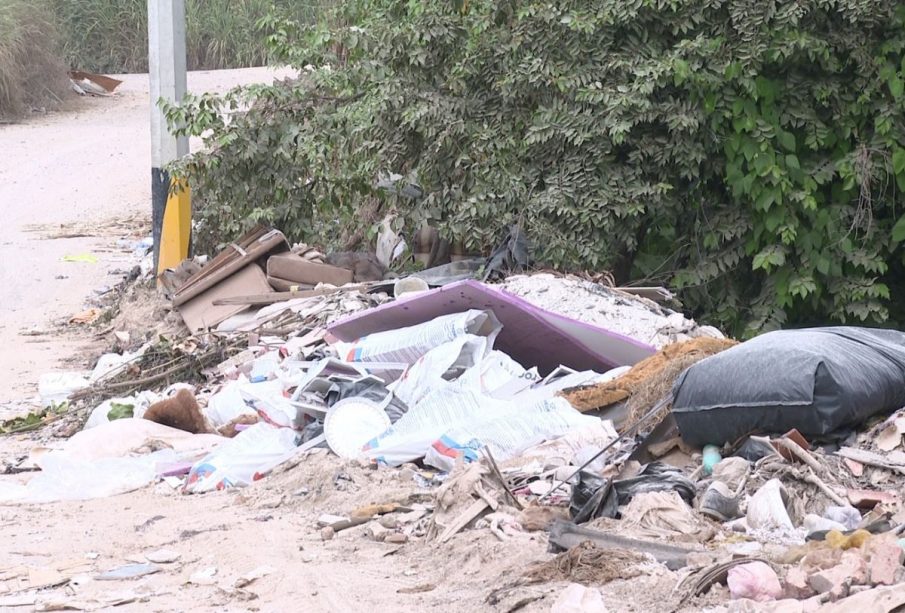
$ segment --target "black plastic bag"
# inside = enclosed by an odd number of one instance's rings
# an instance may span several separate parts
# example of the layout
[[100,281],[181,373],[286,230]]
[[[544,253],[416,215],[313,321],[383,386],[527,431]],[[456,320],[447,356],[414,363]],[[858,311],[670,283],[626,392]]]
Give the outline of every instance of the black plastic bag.
[[770,332],[694,364],[681,375],[674,386],[673,414],[684,440],[691,445],[724,444],[751,434],[780,434],[794,428],[810,439],[828,439],[862,423],[875,414],[891,412],[905,405],[905,334],[897,331],[851,327],[830,327]]
[[626,505],[635,496],[643,493],[663,491],[676,491],[687,504],[691,505],[695,495],[695,484],[682,474],[680,470],[661,462],[650,462],[634,477],[610,482],[601,476],[583,470],[579,475],[580,480],[578,485],[573,488],[570,504],[570,514],[575,523],[583,523],[592,519],[603,517],[616,518],[618,511],[618,507]]

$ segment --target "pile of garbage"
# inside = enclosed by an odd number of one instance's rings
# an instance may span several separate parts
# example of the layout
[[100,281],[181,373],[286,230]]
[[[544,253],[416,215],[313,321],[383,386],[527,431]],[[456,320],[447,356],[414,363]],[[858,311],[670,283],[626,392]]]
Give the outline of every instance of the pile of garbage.
[[[905,473],[905,333],[847,327],[771,332],[741,344],[629,292],[546,275],[512,277],[497,287],[472,279],[477,269],[466,264],[423,273],[416,278],[362,281],[352,269],[340,274],[311,249],[290,251],[279,233],[256,232],[200,268],[189,266],[171,276],[174,302],[194,335],[178,342],[185,361],[205,355],[203,384],[191,385],[129,371],[148,348],[110,358],[75,383],[63,376],[47,380],[44,391],[52,402],[90,390],[119,390],[94,408],[83,429],[62,445],[24,459],[14,478],[0,480],[0,502],[30,503],[111,496],[161,482],[186,495],[248,486],[277,470],[304,470],[299,460],[318,449],[381,471],[406,471],[411,481],[433,492],[429,505],[376,505],[318,517],[322,538],[364,524],[371,539],[396,543],[416,538],[446,542],[464,529],[485,530],[501,541],[544,533],[555,556],[500,589],[509,590],[549,580],[572,583],[561,595],[561,607],[603,607],[595,586],[662,568],[678,574],[674,607],[718,600],[741,612],[781,601],[802,612],[834,602],[840,608],[905,603],[905,513],[899,493]],[[211,364],[212,345],[226,358]],[[151,378],[155,389],[138,389]]]

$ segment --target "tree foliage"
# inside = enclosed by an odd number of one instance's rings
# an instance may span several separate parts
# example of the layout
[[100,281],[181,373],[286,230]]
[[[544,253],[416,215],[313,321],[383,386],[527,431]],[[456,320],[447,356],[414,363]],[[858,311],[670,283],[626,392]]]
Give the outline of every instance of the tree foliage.
[[[678,288],[687,308],[732,332],[745,335],[784,325],[820,322],[881,322],[899,318],[900,304],[891,295],[901,274],[905,222],[899,202],[905,179],[905,8],[894,0],[593,0],[556,2],[536,0],[355,0],[344,3],[330,25],[306,26],[275,18],[264,20],[272,53],[302,70],[298,81],[236,92],[225,98],[194,98],[168,111],[172,120],[194,134],[209,129],[210,151],[180,165],[200,197],[199,238],[212,246],[256,222],[276,223],[297,239],[335,239],[392,210],[412,229],[429,220],[447,237],[484,251],[516,221],[532,236],[539,259],[564,269],[611,269],[619,281],[663,282]],[[416,181],[426,194],[413,202],[374,189],[376,176],[392,172]]]

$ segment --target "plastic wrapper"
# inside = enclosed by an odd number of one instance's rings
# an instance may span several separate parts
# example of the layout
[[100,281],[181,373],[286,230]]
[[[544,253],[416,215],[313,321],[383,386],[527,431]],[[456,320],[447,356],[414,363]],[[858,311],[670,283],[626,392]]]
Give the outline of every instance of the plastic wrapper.
[[775,478],[766,482],[748,501],[746,518],[749,528],[756,530],[791,532],[794,528],[785,503],[787,496],[781,482]]
[[731,567],[728,571],[727,582],[732,599],[749,599],[758,602],[765,602],[779,599],[783,597],[783,590],[776,572],[766,563],[759,561],[749,563]]

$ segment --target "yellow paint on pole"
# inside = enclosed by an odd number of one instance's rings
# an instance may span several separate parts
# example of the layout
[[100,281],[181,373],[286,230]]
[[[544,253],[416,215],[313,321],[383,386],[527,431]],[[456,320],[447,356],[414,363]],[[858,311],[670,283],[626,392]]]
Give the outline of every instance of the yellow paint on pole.
[[188,257],[191,234],[191,220],[192,216],[191,207],[190,188],[184,180],[173,179],[167,201],[162,224],[157,275],[169,268],[173,268],[177,266]]

